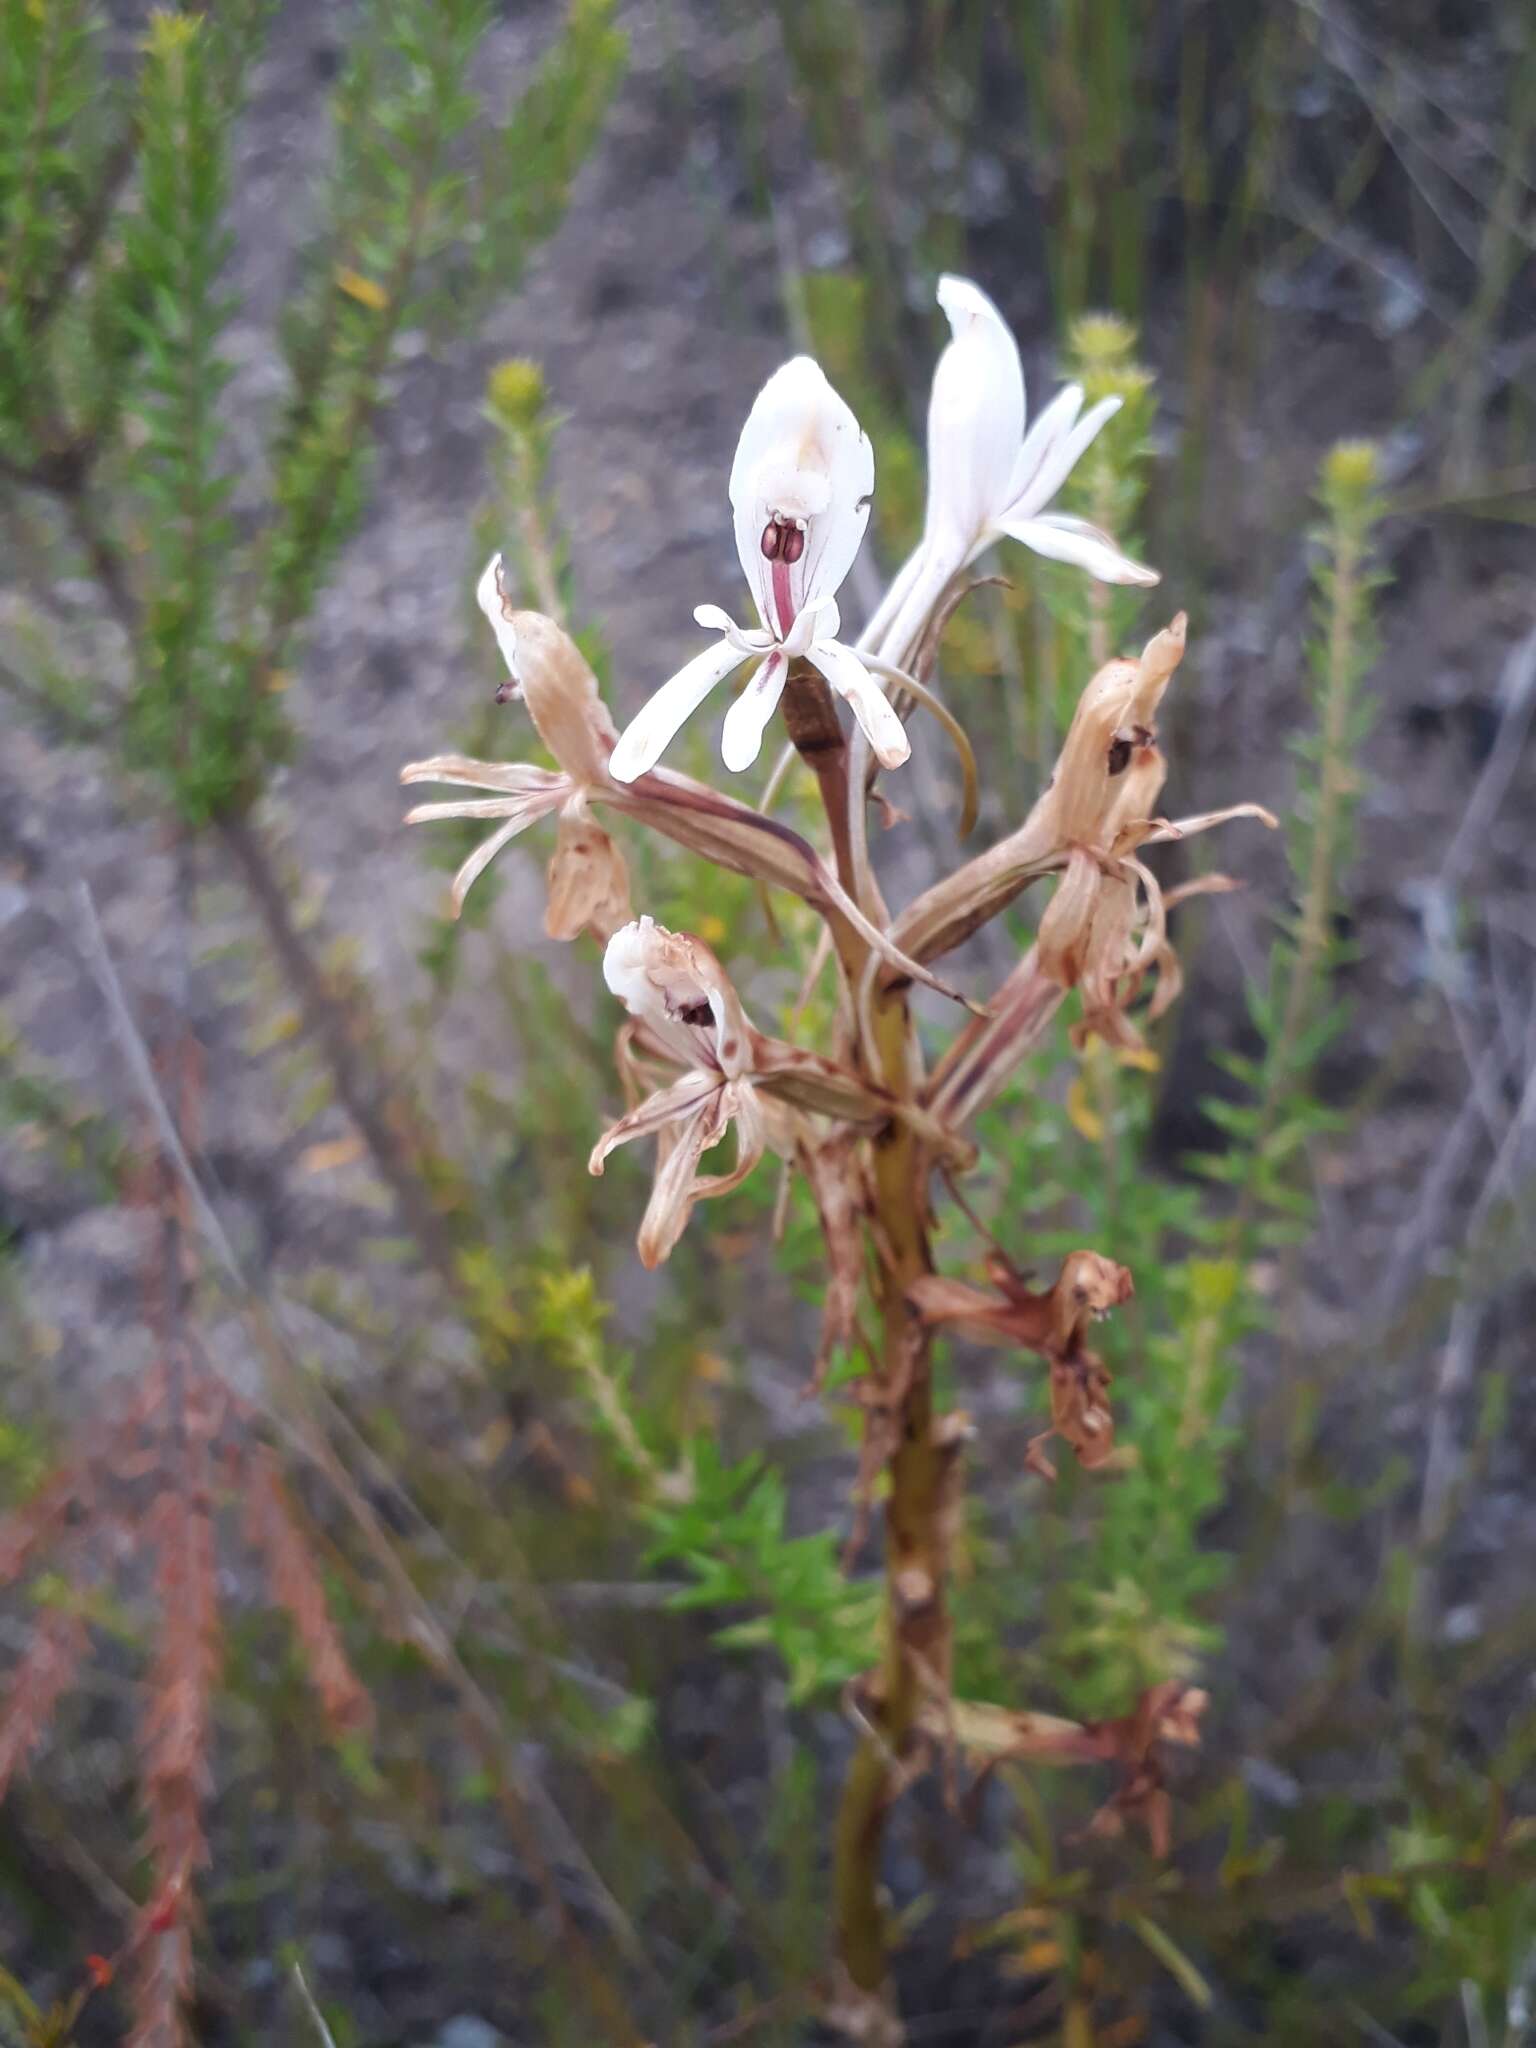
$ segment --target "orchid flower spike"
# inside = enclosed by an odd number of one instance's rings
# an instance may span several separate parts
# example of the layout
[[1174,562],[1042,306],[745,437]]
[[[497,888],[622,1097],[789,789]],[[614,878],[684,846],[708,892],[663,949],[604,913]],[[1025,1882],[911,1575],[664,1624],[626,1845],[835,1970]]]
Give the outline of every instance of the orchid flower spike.
[[1129,559],[1108,534],[1085,520],[1046,510],[1078,461],[1121,404],[1119,397],[1106,397],[1083,414],[1084,391],[1074,382],[1060,391],[1026,433],[1025,383],[1017,344],[991,299],[969,280],[945,274],[936,291],[953,333],[934,371],[928,419],[928,495],[923,538],[916,556],[897,580],[863,640],[896,665],[909,665],[914,645],[947,584],[994,542],[1012,537],[1042,557],[1077,565],[1102,582],[1150,586],[1160,581],[1158,573]]
[[812,358],[800,355],[783,365],[760,391],[740,436],[729,484],[738,554],[761,621],[760,628],[740,628],[718,605],[697,606],[695,620],[721,637],[663,684],[622,735],[608,765],[614,778],[627,784],[651,770],[684,722],[720,682],[750,659],[758,665],[725,719],[721,754],[728,768],[740,772],[755,760],[794,659],[807,659],[847,701],[883,767],[899,766],[911,752],[906,733],[876,677],[840,639],[836,595],[859,550],[868,522],[874,477],[873,450],[855,417]]

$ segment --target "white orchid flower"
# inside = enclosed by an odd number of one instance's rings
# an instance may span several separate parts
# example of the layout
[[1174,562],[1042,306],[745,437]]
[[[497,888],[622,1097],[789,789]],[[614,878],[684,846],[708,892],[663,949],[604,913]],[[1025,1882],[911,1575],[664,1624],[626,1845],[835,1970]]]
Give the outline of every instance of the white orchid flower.
[[853,650],[837,638],[840,621],[835,596],[855,559],[867,527],[874,480],[873,450],[855,417],[814,360],[802,355],[781,366],[760,391],[740,436],[729,484],[738,554],[762,623],[742,629],[717,605],[698,606],[694,619],[722,636],[663,684],[622,735],[608,765],[614,778],[627,784],[651,770],[684,722],[720,682],[750,659],[758,666],[725,718],[721,757],[734,772],[754,762],[795,658],[808,659],[848,703],[883,767],[895,767],[908,758],[910,743],[880,683]]
[[1109,534],[1085,520],[1047,510],[1078,461],[1122,402],[1116,397],[1104,398],[1083,414],[1084,391],[1074,382],[1059,392],[1027,432],[1024,376],[1016,342],[994,304],[978,287],[961,277],[944,275],[936,292],[953,334],[934,371],[928,421],[928,495],[923,539],[916,554],[896,580],[863,641],[900,666],[909,662],[913,644],[947,584],[991,544],[1010,537],[1043,557],[1076,565],[1102,582],[1148,586],[1158,583],[1158,573],[1126,557]]

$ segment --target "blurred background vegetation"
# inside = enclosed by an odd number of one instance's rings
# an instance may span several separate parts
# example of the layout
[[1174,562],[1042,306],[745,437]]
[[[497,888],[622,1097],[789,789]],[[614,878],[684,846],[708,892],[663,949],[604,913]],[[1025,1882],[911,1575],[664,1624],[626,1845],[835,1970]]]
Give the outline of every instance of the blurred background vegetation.
[[[1083,1834],[1104,1786],[1010,1766],[951,1812],[936,1781],[900,1807],[888,1865],[912,2041],[1524,2043],[1535,2029],[1533,1438],[1527,1404],[1536,998],[1529,728],[1536,705],[1536,26],[1518,0],[1377,6],[1358,0],[1017,0],[287,4],[152,13],[121,0],[0,0],[0,1370],[0,1631],[11,1687],[0,1717],[0,2040],[189,2040],[433,2044],[821,2039],[827,1792],[851,1743],[840,1691],[871,1659],[871,1551],[845,1577],[855,1418],[799,1396],[815,1346],[815,1220],[797,1193],[775,1251],[766,1176],[692,1231],[659,1281],[633,1260],[642,1168],[584,1169],[617,1088],[593,948],[543,940],[538,850],[504,856],[456,927],[444,915],[453,834],[402,836],[398,765],[447,744],[522,759],[532,743],[469,604],[491,544],[521,595],[577,631],[622,718],[690,646],[690,605],[735,575],[723,489],[738,425],[761,379],[793,346],[812,345],[877,441],[876,551],[889,570],[918,528],[936,272],[957,267],[991,291],[1023,340],[1034,405],[1066,374],[1128,401],[1074,480],[1077,503],[1164,572],[1150,603],[1021,557],[951,623],[939,675],[984,764],[979,844],[1028,808],[1091,666],[1187,607],[1192,649],[1164,712],[1172,813],[1255,796],[1286,819],[1284,843],[1222,847],[1248,888],[1182,913],[1186,996],[1135,1057],[1059,1039],[989,1114],[971,1207],[1026,1267],[1090,1242],[1133,1269],[1138,1297],[1107,1334],[1125,1462],[1045,1488],[1021,1463],[1044,1403],[1035,1366],[956,1344],[945,1370],[980,1424],[957,1614],[959,1691],[1020,1706],[1110,1715],[1169,1674],[1210,1688],[1204,1747],[1180,1774],[1172,1861]],[[797,908],[633,842],[636,905],[711,942],[763,1018],[813,1041],[825,1018],[796,1006]],[[922,746],[911,822],[880,850],[895,893],[952,859],[952,764]]]

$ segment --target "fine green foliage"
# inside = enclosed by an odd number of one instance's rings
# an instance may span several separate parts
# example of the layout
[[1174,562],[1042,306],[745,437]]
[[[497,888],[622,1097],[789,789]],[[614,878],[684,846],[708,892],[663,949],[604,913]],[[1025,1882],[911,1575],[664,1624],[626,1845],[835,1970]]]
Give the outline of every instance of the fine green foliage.
[[252,693],[226,660],[219,639],[220,599],[233,540],[230,463],[223,445],[220,400],[233,374],[218,345],[234,304],[220,282],[231,244],[225,222],[231,106],[213,32],[195,16],[159,13],[152,17],[138,80],[139,206],[123,232],[125,274],[142,281],[142,302],[134,311],[138,348],[126,410],[141,443],[128,475],[129,516],[144,542],[138,671],[122,727],[127,765],[163,777],[179,814],[200,823],[236,799],[229,772],[260,757],[271,734],[273,699],[265,692]]
[[794,1537],[787,1533],[788,1497],[783,1473],[757,1453],[728,1463],[710,1438],[699,1437],[686,1447],[679,1500],[654,1503],[647,1517],[654,1532],[646,1563],[681,1566],[691,1582],[672,1597],[675,1609],[749,1607],[760,1612],[716,1628],[713,1639],[725,1648],[770,1649],[785,1671],[792,1705],[841,1688],[871,1665],[875,1654],[880,1607],[879,1587],[872,1581],[850,1582],[841,1571],[835,1533],[825,1528]]
[[[511,108],[486,107],[479,83],[493,15],[485,0],[368,0],[331,99],[333,170],[281,329],[287,375],[256,500],[235,516],[235,467],[223,443],[221,397],[232,374],[220,341],[238,307],[228,285],[230,164],[241,92],[270,11],[255,0],[205,20],[195,12],[153,14],[130,85],[111,95],[98,89],[106,28],[88,8],[8,4],[0,174],[10,240],[0,296],[0,450],[22,482],[56,498],[128,644],[115,724],[125,766],[160,783],[174,816],[196,828],[244,813],[291,742],[279,697],[298,634],[368,504],[371,452],[398,339],[411,328],[467,318],[515,285],[529,254],[557,225],[616,83],[625,50],[609,0],[575,0],[564,28]],[[45,699],[58,696],[46,666],[26,687]]]
[[99,40],[93,10],[84,0],[62,0],[45,8],[25,0],[6,0],[0,11],[0,314],[0,452],[11,466],[27,467],[63,458],[52,380],[36,383],[41,358],[37,343],[68,284],[88,232],[93,190],[101,174],[102,143],[82,150],[79,135],[100,92]]

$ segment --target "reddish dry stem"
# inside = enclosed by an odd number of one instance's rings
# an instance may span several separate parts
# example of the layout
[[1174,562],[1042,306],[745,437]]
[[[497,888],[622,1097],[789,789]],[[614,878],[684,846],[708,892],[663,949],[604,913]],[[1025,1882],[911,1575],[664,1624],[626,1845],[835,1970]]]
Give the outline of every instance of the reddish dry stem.
[[368,1695],[352,1669],[329,1611],[326,1593],[312,1553],[298,1525],[271,1456],[261,1451],[250,1463],[247,1476],[247,1535],[264,1560],[271,1596],[288,1613],[305,1658],[308,1674],[328,1718],[340,1733],[367,1726],[373,1717]]

